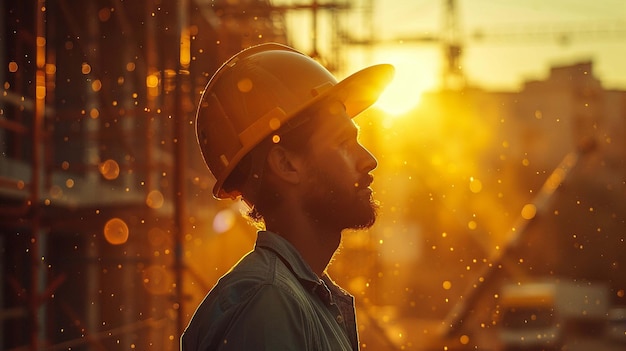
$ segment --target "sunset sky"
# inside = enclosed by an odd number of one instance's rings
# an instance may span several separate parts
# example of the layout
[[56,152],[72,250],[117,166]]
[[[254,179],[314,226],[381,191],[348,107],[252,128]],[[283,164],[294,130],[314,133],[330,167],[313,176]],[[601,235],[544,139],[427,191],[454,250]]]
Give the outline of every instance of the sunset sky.
[[[574,64],[583,61],[593,61],[594,75],[600,78],[605,88],[626,89],[626,3],[622,0],[549,0],[457,0],[457,23],[460,40],[463,46],[462,70],[469,84],[487,89],[516,90],[527,80],[544,79],[548,75],[550,66]],[[445,0],[373,0],[372,22],[375,38],[383,42],[368,49],[362,47],[346,45],[342,47],[347,74],[369,64],[384,62],[394,63],[397,70],[396,87],[404,92],[408,86],[421,91],[433,89],[440,85],[443,46],[435,42],[398,42],[399,38],[428,35],[438,37],[444,27]],[[287,16],[287,27],[292,30],[292,42],[303,50],[310,45],[310,13],[300,12]],[[363,9],[369,0],[351,1],[353,9],[341,18],[342,24],[358,36],[367,28]],[[328,31],[324,32],[325,23],[330,22],[323,12],[319,17],[320,32],[318,42],[323,55],[324,44],[328,42]],[[275,0],[274,4],[304,4],[310,2],[302,0]],[[483,39],[476,39],[476,32],[483,32]],[[608,33],[596,34],[606,29]]]

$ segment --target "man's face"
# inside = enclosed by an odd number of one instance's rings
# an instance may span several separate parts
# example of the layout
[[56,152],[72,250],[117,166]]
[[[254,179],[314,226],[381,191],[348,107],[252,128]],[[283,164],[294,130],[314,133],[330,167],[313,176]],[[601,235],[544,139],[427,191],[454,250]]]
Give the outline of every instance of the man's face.
[[369,174],[377,165],[376,159],[357,141],[358,129],[342,107],[334,106],[329,110],[322,111],[316,120],[318,125],[309,142],[307,174],[310,178],[305,179],[304,208],[313,219],[328,227],[335,230],[368,228],[373,224],[376,218],[377,205],[372,198],[372,190],[368,187],[374,178]]

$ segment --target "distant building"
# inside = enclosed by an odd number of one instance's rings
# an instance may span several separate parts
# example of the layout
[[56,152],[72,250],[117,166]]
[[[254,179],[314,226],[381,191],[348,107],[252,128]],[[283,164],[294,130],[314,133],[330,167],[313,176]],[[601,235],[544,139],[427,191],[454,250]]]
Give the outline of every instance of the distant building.
[[[626,262],[622,253],[626,248],[623,236],[626,225],[626,117],[626,90],[605,90],[593,73],[591,61],[552,68],[547,80],[526,82],[519,92],[491,92],[478,89],[469,89],[459,92],[436,92],[426,96],[418,118],[442,119],[441,124],[460,135],[470,132],[476,135],[485,135],[487,139],[477,152],[472,144],[467,144],[477,166],[471,174],[483,180],[483,192],[466,198],[463,206],[485,222],[492,218],[493,225],[470,236],[471,230],[435,220],[432,227],[443,228],[433,234],[455,227],[458,233],[447,232],[448,236],[456,235],[465,238],[464,246],[454,248],[462,253],[448,259],[458,263],[458,274],[447,270],[447,276],[460,277],[450,299],[454,304],[442,307],[448,311],[441,328],[449,333],[439,342],[451,347],[457,342],[458,349],[493,348],[498,326],[499,302],[497,297],[503,284],[544,279],[572,279],[579,282],[601,282],[610,286],[609,301],[602,301],[616,307],[626,303],[624,269]],[[499,184],[501,179],[516,186],[486,196],[493,205],[482,213],[480,195]],[[431,275],[434,257],[429,257],[427,266],[415,265],[414,276]],[[484,263],[464,273],[466,262],[484,258]],[[481,256],[481,246],[498,247],[491,255]],[[461,346],[457,341],[461,335],[469,336],[469,343]],[[531,204],[536,213],[524,214],[525,204]],[[458,218],[464,213],[459,207],[451,207]],[[432,216],[416,220],[421,223],[433,222]],[[427,239],[438,244],[443,241],[436,238]],[[439,284],[430,293],[436,296]],[[495,218],[502,218],[499,226]]]

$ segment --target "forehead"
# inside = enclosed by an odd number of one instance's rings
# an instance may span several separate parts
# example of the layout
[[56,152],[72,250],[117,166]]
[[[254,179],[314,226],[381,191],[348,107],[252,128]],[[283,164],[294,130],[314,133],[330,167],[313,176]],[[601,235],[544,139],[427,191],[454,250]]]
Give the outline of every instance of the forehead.
[[339,102],[331,102],[316,110],[315,115],[316,130],[315,134],[321,134],[329,137],[333,135],[342,134],[348,132],[356,132],[358,128],[352,119],[347,113],[344,105]]

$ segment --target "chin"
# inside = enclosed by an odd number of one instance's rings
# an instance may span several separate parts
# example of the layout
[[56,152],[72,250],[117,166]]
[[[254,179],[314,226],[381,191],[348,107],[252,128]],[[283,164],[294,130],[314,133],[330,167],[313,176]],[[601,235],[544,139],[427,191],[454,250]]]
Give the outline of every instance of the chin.
[[370,200],[367,207],[360,208],[360,211],[355,211],[353,223],[349,228],[352,229],[367,229],[373,226],[376,220],[378,213],[378,208],[379,206],[377,202]]

